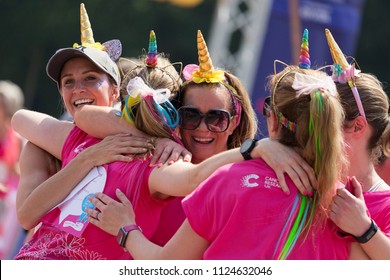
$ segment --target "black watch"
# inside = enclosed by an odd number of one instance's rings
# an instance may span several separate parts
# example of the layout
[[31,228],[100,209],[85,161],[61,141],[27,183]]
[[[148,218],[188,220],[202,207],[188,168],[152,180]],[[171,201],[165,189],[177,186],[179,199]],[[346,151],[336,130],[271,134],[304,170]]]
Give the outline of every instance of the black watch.
[[254,148],[256,143],[259,140],[255,139],[248,139],[244,141],[240,148],[240,152],[245,160],[249,160],[253,158],[250,155],[250,154]]
[[133,224],[129,225],[126,226],[122,227],[121,227],[117,235],[116,239],[118,243],[121,247],[125,248],[125,244],[129,233],[130,232],[133,230],[138,230],[142,232],[141,228],[137,225]]
[[358,237],[354,236],[354,237],[357,241],[357,242],[361,243],[365,243],[369,241],[376,233],[378,231],[378,227],[374,221],[374,220],[371,219],[371,224],[369,228],[362,236]]

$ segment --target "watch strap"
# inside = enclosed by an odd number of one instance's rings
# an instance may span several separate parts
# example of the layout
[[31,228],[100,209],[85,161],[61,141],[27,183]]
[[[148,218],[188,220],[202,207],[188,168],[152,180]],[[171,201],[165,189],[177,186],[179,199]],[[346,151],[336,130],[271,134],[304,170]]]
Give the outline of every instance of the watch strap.
[[255,147],[255,145],[258,140],[256,139],[251,139],[252,142],[250,146],[246,151],[242,152],[241,153],[244,159],[245,160],[249,160],[253,159],[250,154],[253,150]]
[[140,230],[138,231],[142,232],[142,230],[138,225],[132,224],[130,225],[126,225],[128,226],[121,227],[118,233],[117,238],[118,243],[121,247],[125,248],[126,241],[129,233],[130,232],[134,230]]
[[365,243],[369,241],[376,233],[378,231],[378,227],[374,221],[374,220],[371,219],[371,224],[368,230],[362,235],[358,237],[355,236],[355,239],[360,243]]

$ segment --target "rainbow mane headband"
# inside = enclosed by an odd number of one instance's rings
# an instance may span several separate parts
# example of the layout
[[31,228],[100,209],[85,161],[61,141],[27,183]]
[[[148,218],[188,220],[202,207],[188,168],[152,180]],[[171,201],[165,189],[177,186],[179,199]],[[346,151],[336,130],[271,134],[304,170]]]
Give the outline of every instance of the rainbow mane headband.
[[332,77],[334,81],[343,84],[349,83],[348,84],[351,89],[359,111],[360,115],[366,118],[363,105],[355,83],[355,78],[359,76],[360,70],[355,69],[355,66],[348,63],[344,55],[328,29],[325,29],[325,33],[330,50],[334,64],[332,70]]
[[83,3],[80,3],[80,17],[81,39],[81,46],[76,43],[73,44],[73,48],[78,48],[82,46],[85,47],[92,47],[97,49],[103,51],[107,52],[110,57],[113,61],[117,61],[121,55],[122,51],[122,46],[120,41],[115,39],[106,42],[102,44],[94,41],[93,33],[87,12]]
[[221,70],[215,70],[205,41],[203,35],[199,29],[197,32],[197,41],[198,57],[199,65],[191,64],[185,66],[183,70],[183,75],[185,82],[185,84],[189,82],[193,82],[197,84],[204,83],[212,83],[216,84],[218,83],[224,85],[228,90],[231,96],[235,113],[238,117],[237,123],[241,123],[240,122],[242,107],[236,96],[238,96],[237,90],[228,83],[225,76],[225,72]]

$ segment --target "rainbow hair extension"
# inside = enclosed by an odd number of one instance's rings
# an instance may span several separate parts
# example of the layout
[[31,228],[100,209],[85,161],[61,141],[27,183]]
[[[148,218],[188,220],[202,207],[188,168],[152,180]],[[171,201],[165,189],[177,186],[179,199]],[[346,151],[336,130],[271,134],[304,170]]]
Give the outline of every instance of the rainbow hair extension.
[[[318,174],[319,168],[319,162],[320,164],[322,158],[321,143],[320,133],[318,130],[318,119],[314,116],[313,115],[312,110],[310,110],[309,129],[309,135],[313,135],[315,144],[315,156],[314,169],[316,174]],[[311,99],[315,101],[316,101],[317,110],[315,111],[320,112],[323,108],[323,103],[322,96],[320,90],[317,89],[316,91],[311,94]]]
[[[284,226],[281,233],[276,245],[273,258],[279,260],[286,259],[294,247],[301,233],[306,221],[310,206],[310,201],[307,197],[297,194],[294,201],[292,208]],[[282,240],[284,243],[283,247],[281,244]],[[295,218],[293,221],[293,216]]]

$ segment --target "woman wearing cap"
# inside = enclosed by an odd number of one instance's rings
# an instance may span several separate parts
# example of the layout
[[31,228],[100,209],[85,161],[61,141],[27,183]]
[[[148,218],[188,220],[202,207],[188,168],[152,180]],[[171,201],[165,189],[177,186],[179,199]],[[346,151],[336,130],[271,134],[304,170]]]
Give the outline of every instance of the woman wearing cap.
[[[26,229],[35,226],[43,215],[64,199],[84,176],[95,166],[99,166],[105,163],[118,160],[129,161],[131,157],[123,155],[149,150],[151,145],[144,138],[135,143],[142,148],[129,148],[136,140],[128,135],[120,135],[113,137],[108,137],[98,144],[85,150],[80,149],[80,154],[68,164],[64,163],[64,168],[48,180],[42,183],[48,177],[58,171],[58,163],[52,156],[30,143],[26,147],[22,157],[22,178],[20,191],[18,195],[18,215]],[[73,48],[59,50],[48,65],[48,72],[51,78],[56,81],[64,99],[67,108],[73,114],[82,102],[88,102],[93,104],[110,106],[118,96],[119,72],[115,65],[103,48],[118,56],[118,50],[94,42],[92,38],[84,37],[83,46],[77,46]],[[51,137],[49,138],[43,134],[36,136],[39,130],[29,126],[23,119],[23,114],[30,114],[26,111],[20,111],[13,120],[13,124],[26,132],[25,137],[45,148],[61,159],[61,146],[68,131],[72,130],[75,125],[65,122],[60,122],[43,114],[35,113],[36,121],[46,123]],[[86,18],[87,24],[82,26],[90,26],[83,4],[81,10],[82,18]],[[76,85],[76,81],[79,81],[74,96],[71,92],[72,85]],[[88,27],[82,34],[92,32]],[[80,72],[72,72],[72,68],[76,69]],[[90,46],[99,47],[97,49]],[[56,187],[61,184],[61,188]]]
[[389,101],[380,82],[374,75],[361,72],[348,63],[329,30],[325,30],[334,63],[332,79],[334,78],[345,113],[343,132],[347,147],[346,151],[350,164],[344,175],[353,178],[347,180],[351,189],[339,189],[330,208],[329,216],[344,232],[353,237],[371,259],[390,259],[390,186],[378,174],[375,168],[379,158],[383,160],[384,156],[390,156],[390,134]]

